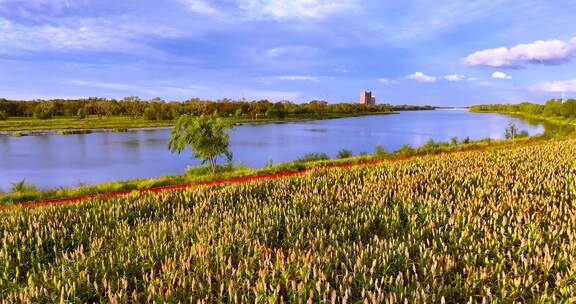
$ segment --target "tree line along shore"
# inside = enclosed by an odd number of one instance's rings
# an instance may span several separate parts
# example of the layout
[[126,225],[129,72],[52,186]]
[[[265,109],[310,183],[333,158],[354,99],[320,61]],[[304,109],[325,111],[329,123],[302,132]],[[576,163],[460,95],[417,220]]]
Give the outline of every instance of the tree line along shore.
[[262,122],[313,119],[336,118],[372,114],[384,114],[405,110],[434,110],[433,106],[390,105],[386,104],[370,105],[347,103],[330,104],[324,101],[314,100],[307,103],[297,104],[289,101],[271,102],[267,100],[249,101],[224,99],[215,101],[196,99],[192,99],[182,102],[167,102],[157,98],[146,101],[132,96],[121,100],[98,98],[92,98],[73,100],[42,100],[24,101],[0,99],[0,131],[44,130],[89,129],[107,129],[120,131],[124,129],[158,127],[172,126],[178,117],[185,114],[211,116],[231,119],[237,122]]
[[518,104],[492,104],[476,105],[469,108],[470,111],[475,112],[490,112],[511,114],[515,114],[523,116],[545,119],[550,121],[572,123],[576,122],[576,99],[570,99],[565,100],[557,99],[550,99],[544,105],[529,102],[525,102]]

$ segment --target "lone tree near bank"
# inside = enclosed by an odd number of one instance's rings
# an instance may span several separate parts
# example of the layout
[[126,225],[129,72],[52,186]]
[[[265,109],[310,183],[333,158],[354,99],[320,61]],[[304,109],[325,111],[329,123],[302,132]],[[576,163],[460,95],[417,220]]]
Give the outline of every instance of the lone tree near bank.
[[508,139],[512,139],[513,143],[515,143],[515,139],[518,135],[518,129],[514,123],[512,122],[511,121],[507,127],[506,126],[505,133],[505,138]]
[[170,151],[180,153],[189,145],[193,152],[195,157],[202,160],[203,164],[208,163],[213,173],[216,173],[216,161],[219,156],[224,155],[227,157],[228,161],[232,161],[232,153],[228,150],[229,146],[229,135],[224,131],[233,128],[233,124],[224,120],[219,118],[202,116],[196,117],[189,115],[181,115],[178,119],[174,128],[168,144]]

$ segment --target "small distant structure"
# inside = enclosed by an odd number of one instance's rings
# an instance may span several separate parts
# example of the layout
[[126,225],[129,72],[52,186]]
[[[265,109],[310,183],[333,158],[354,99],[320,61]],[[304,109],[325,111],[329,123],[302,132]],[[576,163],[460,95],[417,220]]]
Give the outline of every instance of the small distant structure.
[[360,104],[363,104],[372,105],[376,104],[376,98],[373,96],[371,91],[366,91],[362,90],[360,94]]

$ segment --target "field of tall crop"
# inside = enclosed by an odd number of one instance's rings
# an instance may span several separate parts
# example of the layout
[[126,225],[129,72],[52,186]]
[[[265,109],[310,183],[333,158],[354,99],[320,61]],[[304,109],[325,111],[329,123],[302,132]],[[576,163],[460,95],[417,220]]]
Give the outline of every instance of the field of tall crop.
[[513,148],[428,157],[371,167],[326,170],[295,177],[225,186],[203,187],[159,194],[145,194],[57,207],[5,211],[0,214],[0,296],[7,302],[198,302],[266,303],[289,302],[385,303],[566,302],[576,301],[576,139]]

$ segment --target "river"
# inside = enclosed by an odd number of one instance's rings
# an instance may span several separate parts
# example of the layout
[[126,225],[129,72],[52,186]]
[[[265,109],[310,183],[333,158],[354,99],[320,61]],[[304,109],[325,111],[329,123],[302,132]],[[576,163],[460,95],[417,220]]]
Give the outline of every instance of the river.
[[[324,152],[334,157],[340,149],[348,149],[357,154],[363,152],[372,153],[376,145],[382,145],[390,152],[406,144],[419,147],[431,138],[436,141],[449,141],[451,137],[478,139],[489,137],[496,139],[503,138],[505,128],[511,120],[518,126],[519,130],[525,130],[531,135],[544,132],[544,126],[499,114],[471,113],[464,110],[437,110],[433,111],[410,111],[392,115],[379,115],[327,120],[265,124],[244,124],[231,131],[231,149],[236,163],[240,162],[250,167],[263,167],[271,160],[276,163],[294,160],[310,152]],[[11,183],[23,179],[42,188],[66,187],[81,184],[92,184],[120,180],[182,174],[187,166],[198,165],[199,161],[192,158],[189,150],[180,155],[170,153],[167,148],[170,129],[132,131],[125,133],[97,133],[82,135],[56,135],[21,137],[0,136],[0,189],[7,191]]]

